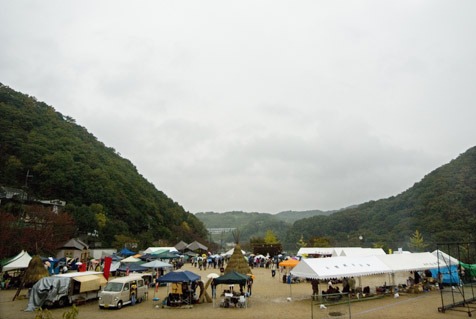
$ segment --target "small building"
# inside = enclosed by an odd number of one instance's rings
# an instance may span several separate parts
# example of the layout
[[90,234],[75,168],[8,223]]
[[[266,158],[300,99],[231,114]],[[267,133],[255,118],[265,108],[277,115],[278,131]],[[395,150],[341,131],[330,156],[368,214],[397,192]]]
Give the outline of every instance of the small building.
[[90,255],[90,251],[88,245],[76,238],[73,238],[63,245],[59,250],[56,256],[57,260],[64,257],[67,257],[80,260],[81,261],[87,261]]

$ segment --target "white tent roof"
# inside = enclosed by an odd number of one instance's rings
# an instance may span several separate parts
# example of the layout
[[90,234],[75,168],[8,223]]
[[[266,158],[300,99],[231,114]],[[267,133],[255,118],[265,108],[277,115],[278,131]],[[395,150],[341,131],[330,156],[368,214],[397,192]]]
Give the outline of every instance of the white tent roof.
[[147,263],[145,263],[141,265],[142,267],[151,268],[170,268],[174,266],[168,263],[157,260],[155,260]]
[[298,252],[297,255],[298,256],[302,256],[306,254],[308,255],[311,254],[328,255],[332,255],[334,252],[334,248],[330,247],[301,247]]
[[19,254],[12,259],[9,263],[4,266],[3,266],[2,270],[3,272],[16,269],[21,269],[28,268],[29,262],[30,262],[32,258],[27,252],[22,250]]
[[376,256],[393,271],[391,272],[408,271],[417,271],[429,269],[433,269],[438,268],[438,261],[437,257],[427,251],[426,253],[399,254],[386,255]]
[[459,265],[459,260],[447,254],[440,250],[436,250],[431,253],[438,258],[440,263],[440,267],[444,267],[456,265]]
[[144,254],[148,254],[146,253],[152,254],[160,250],[169,250],[170,252],[179,251],[174,247],[148,247],[144,252]]
[[131,256],[126,258],[122,260],[121,259],[121,263],[133,263],[141,261],[141,259]]
[[381,248],[366,248],[357,247],[353,248],[343,248],[340,254],[340,256],[356,256],[354,257],[361,256],[359,257],[365,256],[369,256],[386,255],[385,251]]
[[355,257],[350,257],[344,256],[342,257],[308,259],[304,259],[290,272],[293,276],[317,279],[325,279],[346,277],[371,275],[392,272],[390,268],[377,258],[377,256]]

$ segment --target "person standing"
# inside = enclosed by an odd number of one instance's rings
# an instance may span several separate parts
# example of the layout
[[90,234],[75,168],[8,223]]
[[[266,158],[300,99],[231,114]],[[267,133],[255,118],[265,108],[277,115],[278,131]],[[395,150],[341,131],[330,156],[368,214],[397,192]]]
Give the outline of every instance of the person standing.
[[250,297],[252,294],[252,288],[253,280],[251,276],[250,276],[247,282],[248,293]]

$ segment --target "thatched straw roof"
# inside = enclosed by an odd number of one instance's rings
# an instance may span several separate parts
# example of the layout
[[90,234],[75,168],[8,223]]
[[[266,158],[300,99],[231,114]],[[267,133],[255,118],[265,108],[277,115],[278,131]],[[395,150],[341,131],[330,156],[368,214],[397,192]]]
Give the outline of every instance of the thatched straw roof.
[[244,274],[250,274],[251,270],[245,258],[242,253],[240,245],[237,243],[235,247],[234,251],[230,258],[228,262],[225,271],[225,275],[233,270],[239,273]]
[[22,281],[24,285],[28,284],[35,283],[39,280],[44,277],[48,277],[50,275],[49,274],[42,261],[40,257],[41,256],[35,255],[31,260],[27,269],[26,270],[25,274],[23,276]]

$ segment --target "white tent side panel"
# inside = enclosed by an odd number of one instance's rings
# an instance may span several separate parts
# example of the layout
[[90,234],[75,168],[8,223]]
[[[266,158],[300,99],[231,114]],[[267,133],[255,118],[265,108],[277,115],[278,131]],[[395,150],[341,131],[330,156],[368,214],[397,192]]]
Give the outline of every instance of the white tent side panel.
[[2,268],[2,271],[7,271],[17,269],[23,269],[28,268],[28,266],[32,258],[26,251],[22,251],[19,255],[15,256],[13,260]]
[[298,264],[298,265],[293,268],[290,273],[294,276],[297,277],[313,279],[318,279],[318,275],[309,263],[310,261],[315,259],[302,259]]

